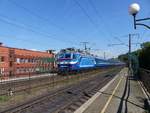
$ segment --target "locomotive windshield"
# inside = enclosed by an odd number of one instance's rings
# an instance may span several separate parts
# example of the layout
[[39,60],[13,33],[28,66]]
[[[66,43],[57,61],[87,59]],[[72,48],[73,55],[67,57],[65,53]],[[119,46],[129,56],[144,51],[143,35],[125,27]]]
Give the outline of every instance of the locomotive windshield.
[[72,58],[71,54],[65,54],[65,58]]
[[77,55],[72,53],[62,53],[64,54],[60,54],[59,53],[58,58],[62,59],[61,58],[63,59],[64,58],[74,59],[77,59]]
[[60,54],[59,53],[58,58],[72,58],[72,55],[70,54]]

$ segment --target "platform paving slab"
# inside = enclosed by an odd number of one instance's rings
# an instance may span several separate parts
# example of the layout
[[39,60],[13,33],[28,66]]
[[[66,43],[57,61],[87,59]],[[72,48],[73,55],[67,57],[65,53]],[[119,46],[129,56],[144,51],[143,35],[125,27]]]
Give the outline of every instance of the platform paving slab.
[[[109,86],[105,91],[101,92],[96,92],[101,94],[96,98],[94,100],[90,105],[83,109],[86,109],[81,112],[83,113],[148,113],[148,112],[145,107],[145,102],[146,98],[143,92],[142,91],[141,87],[138,82],[133,76],[129,75],[128,74],[128,69],[126,68],[124,68],[115,79]],[[79,108],[80,110],[83,106],[85,107],[84,105]],[[94,98],[93,96],[92,98]],[[80,111],[79,109],[78,111]],[[76,111],[75,113],[77,113]],[[86,103],[85,104],[86,106]]]

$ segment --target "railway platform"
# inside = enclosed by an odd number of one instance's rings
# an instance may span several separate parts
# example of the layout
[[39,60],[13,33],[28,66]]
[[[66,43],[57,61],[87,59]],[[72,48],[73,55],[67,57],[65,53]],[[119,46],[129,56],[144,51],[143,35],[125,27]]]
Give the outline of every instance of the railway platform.
[[138,79],[131,75],[129,73],[127,68],[124,68],[121,72],[104,87],[101,89],[85,103],[79,108],[74,112],[77,113],[148,113],[150,112],[149,101],[148,97],[145,93],[144,86],[142,86],[142,84]]

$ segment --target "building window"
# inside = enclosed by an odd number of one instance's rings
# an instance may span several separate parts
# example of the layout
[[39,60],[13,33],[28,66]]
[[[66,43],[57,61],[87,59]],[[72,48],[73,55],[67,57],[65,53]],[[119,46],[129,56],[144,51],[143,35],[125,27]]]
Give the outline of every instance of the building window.
[[16,61],[18,63],[20,63],[20,58],[17,58]]
[[28,59],[28,62],[31,63],[31,59]]
[[20,71],[22,73],[24,73],[24,68],[21,68]]
[[10,62],[10,67],[14,66],[13,65],[13,62],[11,60]]
[[20,72],[20,69],[18,67],[16,71],[19,75]]
[[25,59],[25,63],[28,63],[30,61],[27,59]]
[[4,56],[0,56],[0,62],[4,62],[5,60]]
[[23,63],[23,58],[21,58],[20,61],[20,63]]
[[3,74],[4,70],[4,68],[0,68],[0,76]]

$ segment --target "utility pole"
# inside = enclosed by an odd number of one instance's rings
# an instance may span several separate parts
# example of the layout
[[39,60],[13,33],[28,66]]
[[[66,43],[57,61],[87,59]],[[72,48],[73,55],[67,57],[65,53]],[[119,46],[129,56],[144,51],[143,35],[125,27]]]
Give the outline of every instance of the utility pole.
[[83,44],[85,52],[87,49],[87,44],[90,42],[80,42]]
[[104,59],[106,59],[106,53],[104,51]]
[[131,39],[134,38],[132,37],[137,35],[139,39],[139,34],[128,34],[128,44],[123,43],[120,39],[119,39],[121,43],[117,44],[110,44],[107,46],[117,46],[115,45],[119,46],[117,45],[123,45],[127,46],[129,50],[128,53],[129,69],[129,73],[132,74],[133,70],[132,69],[132,65],[131,58],[132,60],[131,55],[131,47],[133,44],[137,44],[136,45],[141,43],[131,43]]
[[129,61],[129,71],[130,73],[132,69],[131,64],[131,34],[129,34],[129,51],[128,55]]

